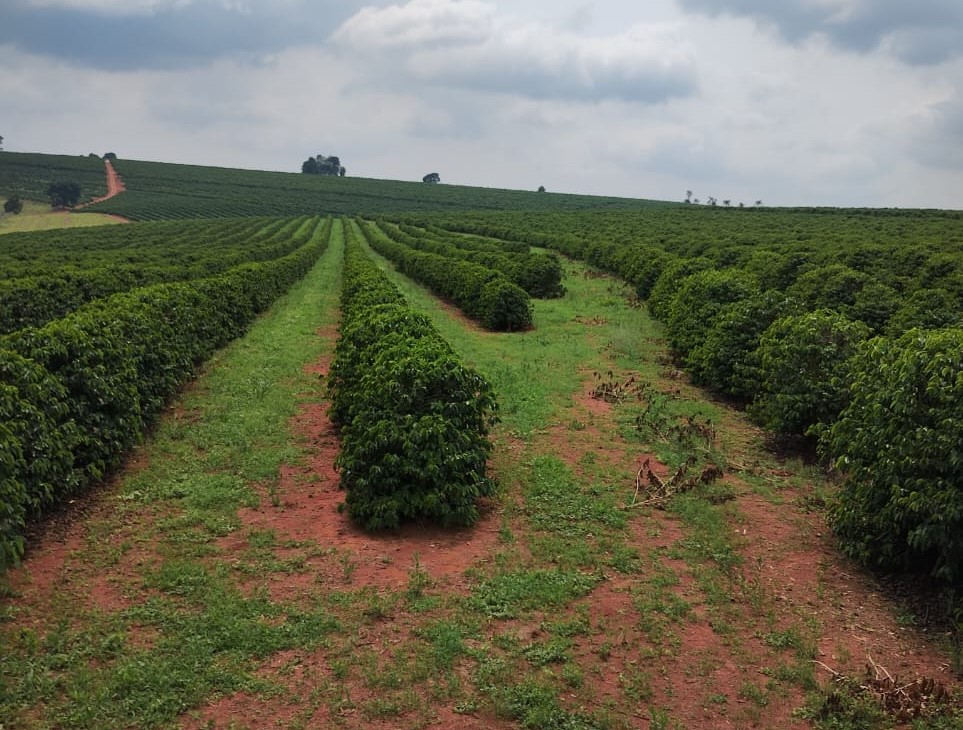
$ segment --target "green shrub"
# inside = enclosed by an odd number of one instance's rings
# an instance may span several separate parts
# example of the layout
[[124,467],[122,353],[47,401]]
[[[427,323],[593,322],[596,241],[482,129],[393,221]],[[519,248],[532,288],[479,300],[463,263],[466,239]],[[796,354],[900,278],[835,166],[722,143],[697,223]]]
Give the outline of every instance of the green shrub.
[[749,400],[757,393],[763,376],[757,353],[762,334],[778,319],[791,313],[796,306],[784,293],[771,289],[745,299],[725,305],[718,313],[705,335],[703,342],[692,349],[686,360],[695,382],[709,386],[727,395]]
[[757,357],[763,376],[759,393],[749,409],[751,415],[766,427],[778,433],[790,435],[803,435],[820,425],[831,424],[848,401],[848,375],[847,362],[861,342],[869,337],[869,327],[831,310],[819,310],[803,314],[786,316],[774,322],[761,337]]
[[851,364],[851,400],[821,441],[822,445],[846,476],[830,519],[845,552],[866,564],[885,569],[925,571],[956,584],[963,578],[963,369],[963,331],[957,328],[933,331],[912,330],[897,339],[876,338],[863,344]]
[[749,298],[759,290],[752,276],[740,271],[730,270],[705,270],[687,277],[681,281],[668,309],[665,325],[665,330],[670,346],[688,362],[687,355],[703,343],[721,309],[729,304]]
[[[14,435],[4,422],[0,421],[0,571],[17,563],[23,554],[24,543],[22,533],[25,522],[25,507],[26,497],[24,485],[18,477],[24,467],[24,461],[21,442]],[[0,413],[6,414],[17,407],[19,396],[16,389],[0,383]]]
[[[446,525],[467,525],[477,519],[477,498],[492,494],[493,485],[486,475],[486,463],[491,447],[487,435],[494,418],[495,402],[490,385],[479,374],[463,365],[427,318],[410,310],[384,274],[363,254],[354,224],[346,228],[342,328],[328,380],[328,392],[331,399],[330,416],[340,431],[342,448],[336,463],[341,472],[341,485],[347,492],[345,504],[351,518],[367,529],[395,528],[407,520],[428,519]],[[520,290],[506,281],[493,281]]]
[[[468,316],[481,322],[488,328],[508,331],[529,328],[532,324],[532,310],[529,295],[509,281],[504,274],[474,262],[413,249],[390,238],[371,221],[361,221],[361,229],[370,246],[395,264],[400,272],[423,284],[439,296],[448,299]],[[483,291],[490,282],[499,282],[505,286],[492,287],[483,297]]]
[[811,269],[800,275],[792,286],[788,288],[787,293],[802,303],[806,309],[814,311],[818,309],[832,309],[846,314],[852,318],[852,308],[860,291],[871,280],[866,274],[839,263],[834,263]]
[[913,328],[936,329],[948,326],[963,326],[963,313],[959,299],[944,289],[918,289],[903,300],[900,306],[886,324],[886,335],[898,336]]
[[222,345],[242,333],[256,314],[306,272],[327,245],[326,233],[282,258],[237,266],[221,275],[185,284],[166,284],[142,288],[93,302],[40,328],[28,327],[0,338],[0,505],[0,555],[4,561],[15,560],[22,551],[22,518],[39,515],[65,498],[103,478],[117,466],[170,396],[192,373],[195,366]]
[[478,303],[480,319],[485,327],[494,331],[516,331],[530,328],[533,323],[533,311],[530,299],[521,288],[505,280],[497,279],[488,282],[481,290]]
[[714,268],[713,262],[708,259],[700,258],[677,259],[665,266],[654,284],[647,302],[650,313],[657,319],[665,321],[669,314],[673,300],[681,283],[685,278],[701,271],[710,270]]

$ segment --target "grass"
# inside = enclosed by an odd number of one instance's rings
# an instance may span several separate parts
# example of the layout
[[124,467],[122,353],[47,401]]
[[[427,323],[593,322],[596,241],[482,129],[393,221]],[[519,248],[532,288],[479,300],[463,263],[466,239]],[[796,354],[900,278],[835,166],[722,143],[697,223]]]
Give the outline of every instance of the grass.
[[[220,353],[164,419],[137,459],[146,466],[122,479],[88,525],[83,551],[67,559],[69,575],[42,615],[8,603],[0,614],[0,715],[8,728],[97,727],[171,727],[186,715],[202,723],[207,702],[240,695],[270,716],[240,718],[251,726],[311,727],[385,725],[409,728],[428,726],[440,706],[494,726],[497,720],[523,728],[601,729],[686,727],[690,709],[736,727],[764,722],[779,698],[806,693],[811,697],[800,713],[818,727],[854,728],[874,717],[860,698],[827,698],[813,678],[818,620],[778,608],[757,581],[732,527],[744,524],[733,496],[743,488],[778,502],[781,488],[761,476],[771,465],[725,406],[700,400],[694,389],[665,377],[658,330],[642,311],[625,306],[625,288],[567,261],[566,298],[535,302],[536,328],[526,333],[492,334],[467,325],[420,288],[383,265],[412,304],[426,312],[457,352],[493,381],[502,407],[491,464],[501,486],[491,523],[493,550],[454,583],[434,577],[417,556],[401,586],[355,585],[361,562],[342,546],[292,540],[279,529],[243,525],[238,509],[283,510],[279,468],[303,465],[311,445],[292,439],[288,421],[300,406],[320,399],[318,383],[302,369],[330,351],[333,343],[314,334],[336,320],[340,236],[335,244],[307,279],[257,322],[247,337]],[[674,465],[695,454],[699,465],[729,461],[737,450],[759,483],[700,485],[666,502],[664,511],[630,507],[640,455],[657,453]],[[635,421],[645,402],[626,402],[604,418],[586,410],[579,400],[594,372],[633,372],[663,396],[664,423],[643,433]],[[102,570],[127,570],[117,589],[125,599],[120,609],[97,608],[86,597]],[[667,427],[692,414],[709,419],[718,433],[705,443]],[[292,576],[306,586],[297,600],[271,595],[272,581]],[[737,666],[736,680],[721,684],[717,674],[724,666]],[[692,696],[682,696],[672,677],[695,683]],[[694,649],[688,642],[692,631],[706,643]]]
[[[297,459],[304,446],[291,441],[286,422],[315,385],[302,368],[333,346],[313,333],[336,316],[341,247],[335,242],[312,272],[253,326],[246,337],[217,354],[201,377],[175,407],[180,416],[164,419],[141,456],[148,466],[125,479],[118,489],[99,498],[106,503],[89,529],[84,554],[71,559],[78,574],[123,559],[111,548],[121,534],[134,546],[127,550],[150,549],[154,555],[134,570],[134,604],[113,613],[91,607],[80,586],[73,586],[55,603],[56,626],[41,632],[15,629],[24,618],[15,607],[0,630],[5,649],[1,669],[0,713],[9,727],[123,728],[135,717],[140,728],[162,727],[211,696],[270,690],[268,683],[255,677],[254,670],[266,657],[284,649],[317,647],[339,626],[329,607],[289,605],[241,592],[215,540],[238,529],[237,507],[257,503],[256,485],[275,476],[281,463]],[[262,570],[292,570],[265,558],[278,536],[263,532],[249,534],[247,542]],[[153,637],[145,648],[139,639],[144,634]],[[268,385],[252,390],[253,379]]]
[[99,213],[74,213],[66,211],[53,211],[48,204],[25,201],[21,214],[0,214],[0,234],[37,231],[66,228],[86,227],[119,224],[124,222],[115,217]]

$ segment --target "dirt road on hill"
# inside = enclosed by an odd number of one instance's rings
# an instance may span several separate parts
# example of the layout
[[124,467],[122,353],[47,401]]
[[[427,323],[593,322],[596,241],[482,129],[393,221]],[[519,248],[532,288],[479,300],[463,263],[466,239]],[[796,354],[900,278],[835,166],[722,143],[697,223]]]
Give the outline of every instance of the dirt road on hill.
[[108,200],[125,191],[126,188],[121,178],[112,165],[111,160],[104,160],[105,168],[107,188],[107,195],[92,199],[85,203],[75,206],[75,210],[84,208],[88,206]]

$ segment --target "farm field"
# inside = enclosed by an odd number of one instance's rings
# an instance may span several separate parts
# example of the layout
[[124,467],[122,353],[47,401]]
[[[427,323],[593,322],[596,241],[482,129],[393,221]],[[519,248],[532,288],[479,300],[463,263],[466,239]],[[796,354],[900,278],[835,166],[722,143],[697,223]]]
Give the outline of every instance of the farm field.
[[666,206],[663,202],[628,199],[443,185],[347,177],[343,178],[301,174],[180,165],[120,159],[114,162],[127,187],[127,194],[92,206],[92,211],[116,214],[135,220],[159,220],[175,218],[228,217],[255,215],[351,214],[431,210],[473,210],[540,209],[544,210],[629,209]]
[[[7,214],[0,217],[0,234],[73,228],[108,225],[114,225],[125,221],[115,216],[105,214],[88,212],[76,213],[65,211],[51,211],[49,204],[26,201],[22,213],[15,215]],[[5,201],[0,199],[0,205]]]
[[[963,378],[960,351],[963,237],[956,212],[724,210],[637,201],[638,210],[521,210],[531,201],[478,197],[494,210],[451,212],[472,196],[436,185],[421,209],[400,193],[396,209],[349,197],[314,210],[293,192],[287,218],[249,215],[265,208],[196,203],[195,219],[177,220],[178,200],[160,193],[166,181],[199,174],[173,165],[134,197],[136,173],[117,162],[129,190],[97,207],[127,200],[129,217],[166,219],[95,230],[15,234],[0,239],[2,409],[1,499],[22,483],[27,554],[0,579],[0,715],[3,727],[457,728],[961,727],[958,639],[938,603],[953,595],[953,539],[935,537],[905,565],[924,577],[893,581],[893,562],[874,576],[847,515],[863,509],[875,471],[862,467],[861,482],[826,468],[861,428],[890,428],[887,414],[863,423],[879,388],[911,392],[885,368],[924,380],[922,405],[903,395],[901,418],[927,431],[923,442],[892,440],[934,491],[925,498],[944,499],[959,476],[954,447]],[[131,363],[112,371],[86,349],[89,336],[120,350]],[[849,346],[854,354],[828,373],[817,368],[786,378],[797,356],[828,364]],[[53,482],[38,464],[81,480],[73,492],[38,498]],[[64,414],[37,397],[41,385],[75,413],[82,430],[63,435]],[[19,552],[9,512],[0,512],[0,535],[10,556]],[[204,316],[184,317],[201,304],[231,326],[206,334]],[[835,388],[833,399],[778,387],[780,381]],[[71,329],[76,366],[49,347]],[[367,532],[357,523],[392,524],[393,509],[409,518],[396,530]],[[827,350],[798,353],[786,344],[807,342],[805,324]],[[422,478],[456,462],[473,465],[438,478],[422,493]],[[25,456],[29,432],[53,443]],[[873,539],[894,546],[904,537],[889,530]],[[171,345],[150,348],[152,327]],[[143,415],[136,424],[120,417],[133,406]],[[909,479],[895,466],[886,478]]]
[[104,162],[100,157],[55,155],[32,153],[21,153],[0,151],[0,195],[6,196],[15,192],[26,200],[41,201],[45,200],[47,187],[53,182],[69,180],[77,182],[81,189],[81,201],[103,196],[107,193],[107,185],[104,173]]

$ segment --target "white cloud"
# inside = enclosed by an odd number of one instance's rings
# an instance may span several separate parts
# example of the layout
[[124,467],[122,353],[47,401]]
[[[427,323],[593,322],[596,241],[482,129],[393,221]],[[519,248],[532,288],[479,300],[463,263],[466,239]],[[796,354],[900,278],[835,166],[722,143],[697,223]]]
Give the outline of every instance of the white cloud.
[[963,3],[956,0],[816,0],[679,0],[680,7],[713,16],[726,15],[749,17],[765,25],[773,26],[786,38],[796,42],[819,35],[828,38],[837,48],[863,53],[881,49],[912,65],[938,64],[963,54]]
[[494,32],[496,8],[488,3],[471,0],[413,0],[404,5],[392,5],[386,8],[366,7],[344,23],[334,35],[334,39],[341,44],[363,51],[376,51],[388,49],[414,49],[435,45],[449,46],[484,42]]
[[[757,18],[682,14],[667,0],[586,4],[583,0],[549,4],[544,0],[422,0],[361,6],[336,0],[247,0],[253,16],[215,11],[217,0],[197,0],[179,11],[140,16],[70,15],[90,33],[50,31],[51,10],[29,16],[20,4],[18,25],[0,26],[0,67],[17,70],[0,76],[5,145],[8,150],[83,154],[110,150],[131,158],[295,171],[309,154],[338,154],[351,175],[416,180],[434,169],[449,183],[676,199],[692,188],[697,196],[792,205],[960,206],[963,172],[963,58],[946,59],[937,65],[907,65],[885,47],[854,54],[820,31],[787,43],[782,33],[760,32]],[[113,60],[89,66],[63,50],[75,36],[94,39],[104,26],[123,30],[110,45]],[[845,25],[864,10],[863,0],[799,0],[795,5]]]
[[494,5],[474,0],[412,0],[406,4],[379,9],[367,8],[351,18],[332,37],[344,52],[371,60],[373,55],[382,61],[382,72],[394,81],[400,76],[409,81],[487,92],[512,94],[532,98],[592,101],[615,99],[652,103],[695,92],[693,53],[675,25],[636,25],[621,33],[605,37],[591,37],[539,23],[523,22],[498,13]]
[[197,0],[26,0],[25,4],[29,7],[43,9],[50,8],[122,15],[133,15],[150,14],[162,10],[179,9],[192,4]]

